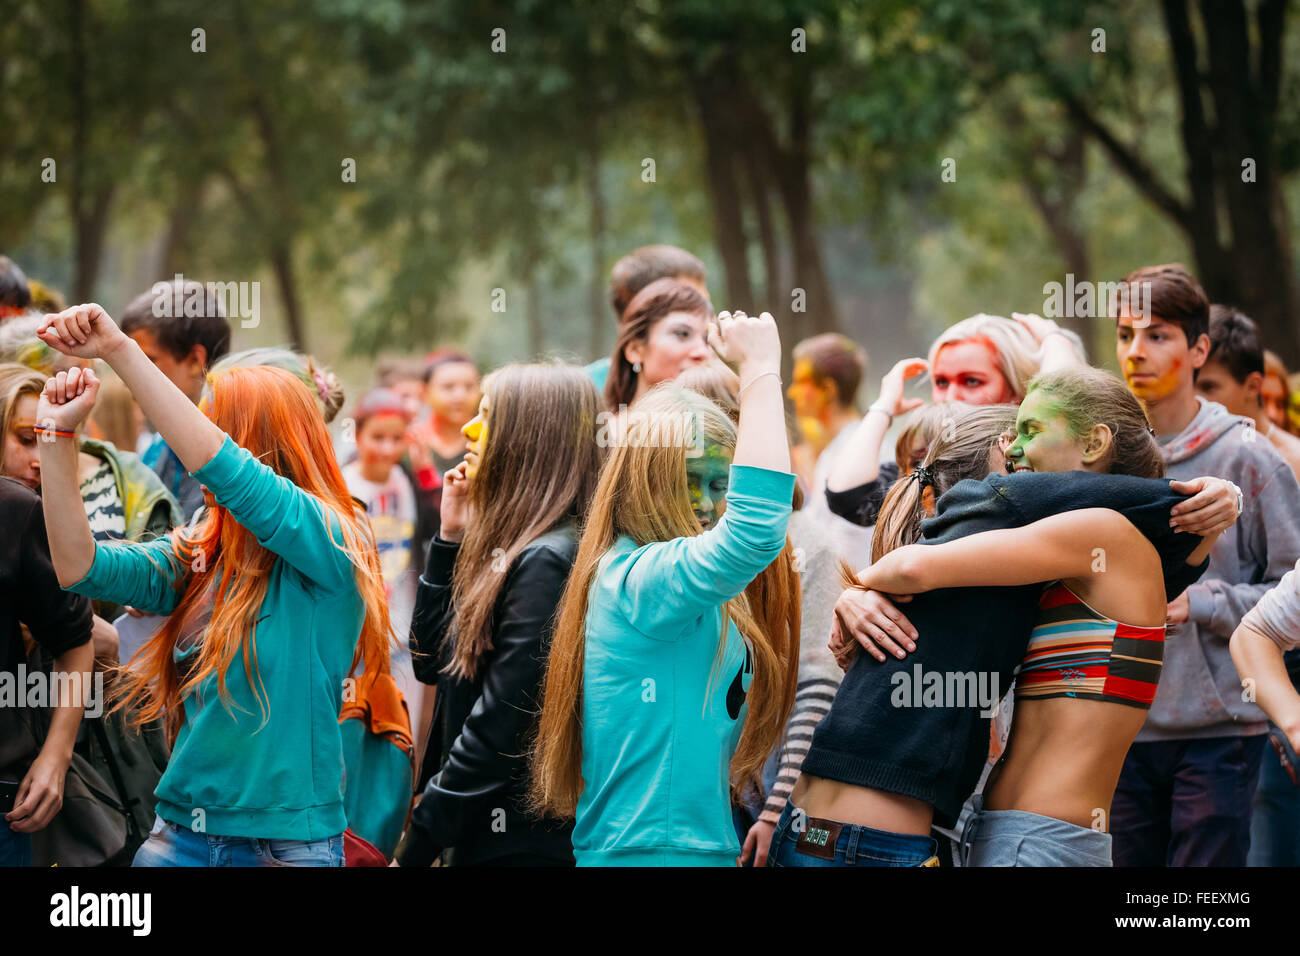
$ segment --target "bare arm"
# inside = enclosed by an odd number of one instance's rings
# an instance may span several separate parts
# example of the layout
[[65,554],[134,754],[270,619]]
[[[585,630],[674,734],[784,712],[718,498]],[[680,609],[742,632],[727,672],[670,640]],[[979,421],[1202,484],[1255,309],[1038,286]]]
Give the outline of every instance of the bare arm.
[[758,317],[750,317],[739,311],[733,315],[723,312],[709,331],[709,340],[724,360],[736,363],[741,384],[736,449],[731,463],[789,473],[791,466],[780,377],[781,346],[774,318],[767,312]]
[[991,530],[939,545],[910,545],[894,550],[857,575],[863,587],[889,594],[915,594],[939,588],[957,587],[1012,586],[1080,577],[1091,573],[1096,547],[1121,552],[1115,545],[1125,543],[1132,526],[1117,512],[1096,507],[1054,515],[1020,528]]
[[882,380],[879,397],[857,427],[851,442],[837,460],[827,479],[827,489],[831,491],[845,491],[875,481],[879,474],[880,451],[886,434],[895,418],[923,404],[921,399],[905,399],[902,394],[905,381],[923,372],[929,365],[923,358],[901,359]]
[[1252,681],[1257,704],[1286,735],[1294,748],[1300,749],[1300,697],[1287,672],[1281,646],[1243,622],[1234,632],[1229,643],[1231,657],[1244,686]]
[[30,833],[44,829],[61,809],[65,782],[90,683],[94,660],[92,642],[86,642],[55,657],[51,676],[69,675],[71,679],[52,681],[59,698],[53,712],[44,744],[21,783],[14,809],[5,817],[13,831]]
[[147,358],[137,344],[123,333],[105,310],[95,304],[77,306],[47,317],[37,334],[44,342],[63,353],[84,358],[103,358],[121,378],[144,413],[189,473],[195,472],[212,460],[224,442],[225,434],[215,425]]
[[95,545],[81,496],[78,472],[78,444],[76,438],[57,435],[53,432],[74,432],[91,412],[98,392],[99,382],[93,372],[75,369],[61,373],[48,380],[38,402],[37,426],[48,430],[37,435],[42,479],[42,505],[52,561],[60,586],[66,588],[83,579],[90,570],[95,554]]

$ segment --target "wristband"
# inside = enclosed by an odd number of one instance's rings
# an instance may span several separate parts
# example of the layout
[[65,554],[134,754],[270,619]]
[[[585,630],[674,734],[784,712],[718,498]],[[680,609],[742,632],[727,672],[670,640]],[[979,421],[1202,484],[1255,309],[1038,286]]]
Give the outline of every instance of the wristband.
[[894,415],[882,406],[876,405],[871,405],[867,410],[868,414],[872,412],[879,412],[887,416],[891,424],[894,419]]
[[50,434],[59,437],[76,437],[75,432],[42,427],[43,426],[33,426],[33,432],[40,434]]

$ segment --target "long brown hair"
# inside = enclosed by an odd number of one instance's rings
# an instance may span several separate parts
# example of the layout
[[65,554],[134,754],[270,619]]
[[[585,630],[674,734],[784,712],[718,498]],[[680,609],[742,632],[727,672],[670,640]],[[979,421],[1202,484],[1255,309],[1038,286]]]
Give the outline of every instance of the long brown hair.
[[491,648],[493,610],[509,568],[522,549],[566,518],[580,519],[586,513],[600,472],[601,452],[596,440],[598,397],[593,381],[583,369],[567,365],[515,364],[500,368],[485,379],[484,390],[490,397],[486,426],[489,435],[476,476],[469,486],[469,504],[474,516],[459,551],[453,576],[454,633],[455,649],[446,670],[456,676],[473,679],[483,655]]
[[664,278],[652,282],[635,295],[620,319],[617,338],[611,356],[604,394],[606,408],[616,412],[621,405],[630,405],[636,395],[638,376],[624,354],[628,345],[637,340],[646,338],[653,326],[673,313],[683,312],[701,316],[708,320],[714,318],[714,311],[708,299],[695,287],[679,280]]
[[[619,443],[611,452],[603,467],[574,566],[564,592],[549,654],[540,722],[532,750],[531,802],[536,813],[572,818],[582,789],[582,694],[585,660],[585,630],[590,594],[601,559],[623,533],[640,545],[700,534],[702,529],[691,508],[686,473],[687,450],[701,440],[730,452],[735,449],[736,427],[719,408],[700,394],[664,382],[643,397],[637,409],[653,420],[660,441]],[[721,657],[732,620],[750,644],[754,658],[754,676],[748,696],[749,708],[737,750],[731,759],[730,778],[733,789],[757,776],[776,743],[792,707],[797,683],[799,617],[797,584],[794,572],[789,547],[764,572],[772,586],[761,586],[763,608],[753,607],[747,592],[724,605],[717,659]]]
[[[989,475],[989,456],[998,437],[1015,423],[1016,405],[997,405],[953,407],[950,415],[941,416],[938,435],[931,441],[923,463],[933,478],[933,492],[935,500],[960,481],[968,478],[981,479]],[[896,481],[886,496],[880,510],[872,542],[872,562],[893,550],[919,540],[924,516],[924,489],[915,474]]]
[[[139,650],[126,667],[117,670],[117,697],[113,710],[127,708],[137,726],[165,714],[168,739],[173,742],[184,719],[183,697],[215,673],[220,700],[229,708],[232,700],[226,686],[227,672],[238,652],[265,722],[269,717],[269,700],[258,669],[254,630],[278,555],[263,546],[220,505],[211,508],[193,529],[173,533],[171,570],[182,569],[175,586],[182,592],[178,604],[156,635]],[[363,663],[366,675],[387,673],[393,637],[377,549],[369,522],[349,493],[314,393],[290,371],[260,365],[211,373],[202,407],[217,426],[266,465],[315,499],[333,539],[336,521],[343,539],[335,542],[355,566],[357,589],[366,610],[350,673]],[[211,617],[193,669],[182,683],[173,652],[186,624],[197,619],[210,589],[216,589]]]

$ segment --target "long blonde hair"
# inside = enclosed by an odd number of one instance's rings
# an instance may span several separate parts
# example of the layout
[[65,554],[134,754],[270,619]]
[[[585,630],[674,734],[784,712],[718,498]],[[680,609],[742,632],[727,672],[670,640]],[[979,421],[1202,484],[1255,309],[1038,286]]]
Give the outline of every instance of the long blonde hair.
[[[611,452],[603,468],[573,568],[565,588],[549,656],[540,722],[532,750],[531,802],[536,813],[572,818],[582,790],[582,695],[585,660],[585,629],[591,591],[600,563],[620,535],[629,535],[638,546],[700,534],[702,529],[691,508],[686,473],[687,450],[703,442],[721,447],[729,456],[734,450],[737,430],[725,413],[701,394],[665,382],[644,395],[636,407],[651,431],[626,435]],[[764,607],[753,607],[748,591],[725,603],[714,671],[720,664],[732,620],[749,644],[754,656],[754,676],[748,696],[749,708],[729,773],[733,790],[756,778],[780,736],[791,709],[797,685],[799,600],[788,542],[785,551],[760,575],[775,586],[760,586]]]

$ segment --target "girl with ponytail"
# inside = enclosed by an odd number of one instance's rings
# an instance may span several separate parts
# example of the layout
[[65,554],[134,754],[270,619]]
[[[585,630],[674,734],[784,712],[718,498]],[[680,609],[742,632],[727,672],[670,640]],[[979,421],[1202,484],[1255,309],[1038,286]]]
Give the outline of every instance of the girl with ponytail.
[[229,368],[211,373],[201,405],[192,404],[97,305],[81,305],[44,318],[40,339],[65,354],[108,361],[183,465],[203,486],[207,510],[196,525],[144,545],[94,542],[77,496],[75,446],[65,439],[90,412],[100,385],[93,372],[74,369],[48,382],[38,408],[45,508],[54,565],[64,588],[167,616],[164,625],[119,674],[120,707],[141,723],[163,716],[174,749],[157,790],[157,822],[135,859],[136,865],[343,865],[343,750],[337,717],[352,674],[386,671],[392,635],[376,548],[364,515],[348,493],[318,403],[318,393],[289,371],[267,366]]
[[[815,735],[799,781],[778,825],[771,853],[778,865],[938,865],[931,825],[952,826],[963,801],[973,791],[988,754],[989,718],[1012,680],[1040,615],[1075,604],[1089,608],[1092,636],[1143,633],[1147,653],[1159,646],[1149,628],[1163,624],[1166,590],[1175,594],[1201,574],[1213,538],[1236,517],[1227,483],[1211,478],[1183,484],[1159,480],[1164,465],[1139,405],[1119,380],[1093,369],[1076,368],[1039,376],[1016,412],[1015,442],[1001,432],[1011,409],[981,406],[944,424],[921,466],[893,487],[881,510],[873,566],[845,577],[850,589],[836,607],[835,644],[851,631],[873,653],[856,657]],[[1079,839],[1079,826],[1070,818],[1055,821],[1072,830],[1049,833],[1078,863],[1097,859],[1098,839]],[[1102,750],[1113,763],[1113,747],[1086,751],[1086,771],[1096,774],[1077,794],[1107,807],[1106,771],[1088,762]],[[892,618],[853,605],[863,589],[908,601],[906,618],[891,604]],[[1103,697],[1116,689],[1101,675],[1086,675]],[[936,501],[934,518],[924,519],[923,494],[932,488]],[[1149,688],[1128,684],[1135,707]],[[1059,747],[1066,760],[1085,751],[1073,745]],[[1095,574],[1098,554],[1104,555],[1109,574]],[[1185,532],[1170,529],[1171,512]],[[1132,736],[1119,745],[1120,762]],[[1146,667],[1138,684],[1153,677]]]
[[779,378],[780,344],[773,318],[722,315],[708,336],[723,359],[739,364],[739,426],[702,395],[665,382],[637,401],[638,424],[621,432],[604,465],[555,626],[532,762],[532,795],[537,811],[575,820],[573,848],[578,865],[735,866],[740,847],[731,818],[731,793],[757,777],[780,735],[793,702],[797,673],[799,615],[797,589],[776,586],[747,590],[756,579],[772,574],[791,581],[786,530],[794,490]]

